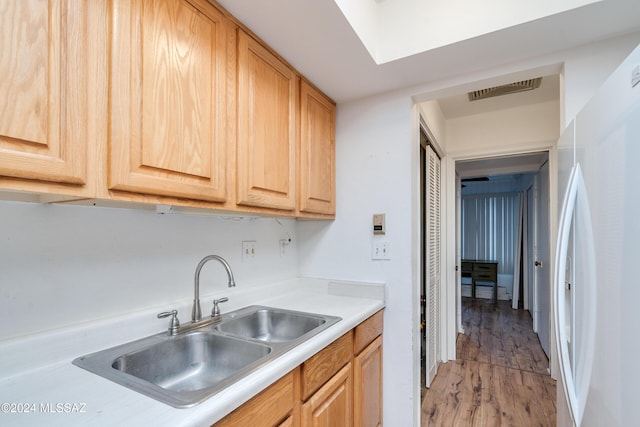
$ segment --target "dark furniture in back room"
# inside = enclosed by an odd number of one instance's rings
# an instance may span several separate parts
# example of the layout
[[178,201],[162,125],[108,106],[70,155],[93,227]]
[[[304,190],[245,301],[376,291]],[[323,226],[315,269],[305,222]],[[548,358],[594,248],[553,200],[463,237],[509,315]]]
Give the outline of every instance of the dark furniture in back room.
[[461,259],[461,277],[471,277],[472,294],[472,298],[476,299],[476,286],[477,282],[490,283],[493,285],[493,301],[496,305],[498,300],[497,273],[498,261],[492,260],[481,260]]

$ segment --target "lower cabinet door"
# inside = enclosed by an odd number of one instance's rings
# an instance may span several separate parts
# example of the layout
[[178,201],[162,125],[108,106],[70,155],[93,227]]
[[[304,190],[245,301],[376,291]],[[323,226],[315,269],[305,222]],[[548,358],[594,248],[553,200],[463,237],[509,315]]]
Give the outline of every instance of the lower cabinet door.
[[354,423],[355,427],[377,427],[382,426],[382,336],[379,336],[354,359]]
[[353,426],[352,369],[351,363],[348,363],[315,393],[311,397],[302,407],[302,427],[349,427]]

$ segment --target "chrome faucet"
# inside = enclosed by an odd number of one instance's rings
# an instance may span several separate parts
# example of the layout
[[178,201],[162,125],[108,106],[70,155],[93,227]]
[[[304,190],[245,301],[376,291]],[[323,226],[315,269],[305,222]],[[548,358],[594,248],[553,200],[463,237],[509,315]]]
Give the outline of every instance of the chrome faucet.
[[226,270],[228,277],[228,287],[235,287],[235,281],[229,264],[221,257],[217,255],[208,255],[201,260],[196,267],[194,283],[194,299],[192,311],[192,324],[201,320],[201,309],[199,297],[200,275],[201,270],[205,263],[211,260],[217,260],[223,265]]

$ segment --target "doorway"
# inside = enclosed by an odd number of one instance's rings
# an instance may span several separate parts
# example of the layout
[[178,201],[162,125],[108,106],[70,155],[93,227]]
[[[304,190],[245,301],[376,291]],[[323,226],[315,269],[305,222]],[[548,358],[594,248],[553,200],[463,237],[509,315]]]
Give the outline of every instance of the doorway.
[[[465,258],[497,261],[496,283],[490,282],[483,284],[495,286],[494,293],[476,286],[478,298],[497,296],[496,300],[513,299],[514,295],[524,295],[524,307],[531,313],[533,327],[539,338],[547,357],[551,358],[551,334],[550,226],[549,151],[490,158],[456,160],[455,164],[456,174],[460,176],[463,188],[457,194],[457,204],[462,205],[456,216],[456,224],[462,231],[457,239],[456,265],[460,266]],[[467,285],[461,284],[459,296],[471,295]],[[522,251],[517,257],[515,251]]]

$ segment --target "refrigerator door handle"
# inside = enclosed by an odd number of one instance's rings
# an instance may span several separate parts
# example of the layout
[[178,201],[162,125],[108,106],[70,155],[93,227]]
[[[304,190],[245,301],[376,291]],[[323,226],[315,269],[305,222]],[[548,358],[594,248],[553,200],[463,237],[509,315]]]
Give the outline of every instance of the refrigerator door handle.
[[[581,425],[589,386],[595,345],[595,258],[589,206],[580,165],[578,164],[572,169],[563,203],[563,207],[559,221],[554,288],[555,303],[554,308],[554,324],[560,372],[564,385],[563,390],[573,420],[577,426]],[[565,324],[567,318],[565,290],[568,283],[573,293],[578,289],[570,284],[571,277],[567,278],[567,266],[569,242],[573,223],[574,213],[581,216],[581,220],[576,231],[585,242],[583,250],[585,259],[576,267],[585,271],[585,282],[578,285],[581,293],[583,316],[580,327],[583,332],[579,333],[571,326],[571,337],[567,336]],[[576,349],[573,361],[569,355],[568,341],[579,340],[579,343],[573,343]],[[580,360],[575,359],[580,354]]]
[[566,192],[564,197],[563,206],[559,222],[556,256],[556,276],[554,282],[555,308],[554,324],[560,374],[563,380],[563,391],[570,413],[571,417],[576,425],[580,425],[577,415],[577,398],[567,343],[568,339],[564,325],[566,318],[564,285],[566,278],[566,270],[567,256],[573,215],[575,208],[577,189],[576,177],[578,166],[573,166],[571,172]]

